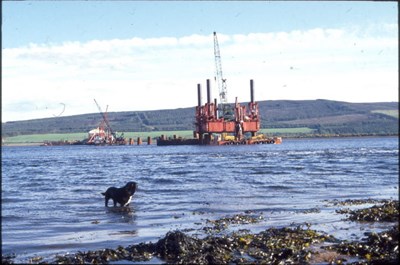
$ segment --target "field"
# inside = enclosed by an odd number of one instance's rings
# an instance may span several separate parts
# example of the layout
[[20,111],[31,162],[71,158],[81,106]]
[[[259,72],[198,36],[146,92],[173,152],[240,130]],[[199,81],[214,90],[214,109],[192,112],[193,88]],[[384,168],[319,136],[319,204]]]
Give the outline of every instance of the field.
[[[3,138],[5,144],[21,144],[38,143],[42,143],[47,141],[51,142],[52,141],[77,141],[84,140],[89,135],[86,133],[70,133],[60,134],[42,134],[22,135],[10,137]],[[155,139],[159,137],[163,134],[168,137],[172,137],[173,135],[177,135],[179,137],[183,137],[188,138],[193,137],[193,131],[167,131],[163,132],[123,132],[126,139],[132,138],[136,141],[139,136],[143,141],[147,141],[147,137],[152,137],[150,138]],[[120,133],[116,134],[120,136]]]
[[83,140],[86,136],[87,138],[87,133],[67,133],[65,134],[42,134],[22,135],[16,136],[3,138],[4,142],[4,144],[25,143],[42,143],[46,141],[68,141]]
[[398,119],[399,117],[399,111],[397,110],[374,110],[370,112],[375,113],[379,113],[387,115]]
[[267,134],[265,135],[271,136],[274,134],[282,134],[286,135],[295,134],[311,134],[315,131],[313,129],[306,127],[301,127],[297,128],[280,128],[262,129],[261,128],[260,133]]

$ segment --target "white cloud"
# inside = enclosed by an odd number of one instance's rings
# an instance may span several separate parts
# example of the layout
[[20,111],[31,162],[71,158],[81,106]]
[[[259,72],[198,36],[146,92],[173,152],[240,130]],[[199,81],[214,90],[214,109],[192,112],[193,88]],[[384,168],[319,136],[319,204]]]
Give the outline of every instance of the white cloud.
[[[213,34],[209,35],[192,35],[179,38],[167,37],[146,39],[142,38],[103,40],[95,40],[83,43],[77,42],[66,42],[62,44],[30,44],[23,48],[3,49],[2,88],[2,121],[18,120],[51,117],[60,110],[60,103],[67,105],[63,115],[70,115],[97,112],[97,108],[93,101],[94,97],[103,106],[109,105],[109,111],[125,111],[188,107],[196,105],[197,99],[196,87],[199,82],[205,87],[206,78],[213,79],[215,70],[213,40]],[[357,31],[342,29],[323,29],[319,28],[303,31],[241,34],[231,35],[218,34],[224,76],[228,81],[228,100],[233,102],[236,96],[242,101],[249,101],[249,79],[255,79],[256,100],[294,99],[314,99],[321,98],[353,102],[398,101],[398,91],[398,54],[397,25],[385,25],[384,31],[393,33],[377,37]],[[219,94],[213,82],[213,98]]]

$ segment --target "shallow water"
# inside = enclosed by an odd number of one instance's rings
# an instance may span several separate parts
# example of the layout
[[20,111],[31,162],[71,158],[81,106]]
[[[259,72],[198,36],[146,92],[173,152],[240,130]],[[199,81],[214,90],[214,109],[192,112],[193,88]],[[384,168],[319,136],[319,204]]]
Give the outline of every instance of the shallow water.
[[[50,257],[55,254],[130,245],[141,242],[155,241],[171,230],[195,229],[191,233],[200,234],[208,218],[212,220],[248,211],[261,216],[263,220],[256,224],[230,227],[230,231],[241,228],[249,229],[255,232],[269,228],[310,223],[311,228],[329,233],[344,239],[361,238],[365,231],[381,229],[388,226],[380,224],[363,224],[341,220],[345,217],[334,212],[344,206],[334,206],[326,201],[353,199],[398,199],[399,141],[397,137],[357,138],[284,140],[282,145],[226,146],[179,146],[159,147],[154,145],[97,147],[93,146],[13,147],[2,146],[2,254],[17,254],[16,262],[37,255]],[[122,186],[129,181],[137,181],[138,189],[129,207],[125,208],[104,207],[104,197],[100,194],[110,186]]]

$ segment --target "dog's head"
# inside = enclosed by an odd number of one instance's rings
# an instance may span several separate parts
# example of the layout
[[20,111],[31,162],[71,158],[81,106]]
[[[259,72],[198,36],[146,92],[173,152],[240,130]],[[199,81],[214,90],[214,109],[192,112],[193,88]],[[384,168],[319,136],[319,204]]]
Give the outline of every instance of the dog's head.
[[137,183],[135,182],[128,182],[125,186],[124,188],[132,194],[134,194],[136,190],[137,186]]

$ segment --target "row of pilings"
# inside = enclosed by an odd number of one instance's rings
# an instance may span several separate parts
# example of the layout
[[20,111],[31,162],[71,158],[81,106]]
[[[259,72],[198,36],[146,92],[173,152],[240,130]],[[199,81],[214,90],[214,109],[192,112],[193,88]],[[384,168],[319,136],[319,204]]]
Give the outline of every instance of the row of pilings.
[[[158,138],[157,139],[161,141],[170,140],[183,140],[183,138],[178,136],[175,133],[172,137],[167,137],[167,136],[163,134]],[[142,145],[143,143],[143,141],[141,137],[138,137],[136,141],[132,138],[129,138],[126,143],[128,145]],[[147,138],[147,145],[151,145],[153,143],[153,139],[149,136]]]
[[[129,138],[128,143],[128,145],[133,145],[135,144],[135,140],[133,138]],[[136,141],[137,146],[138,145],[141,145],[143,142],[141,137],[138,137]],[[152,144],[152,139],[149,135],[147,138],[147,144],[150,145]]]

